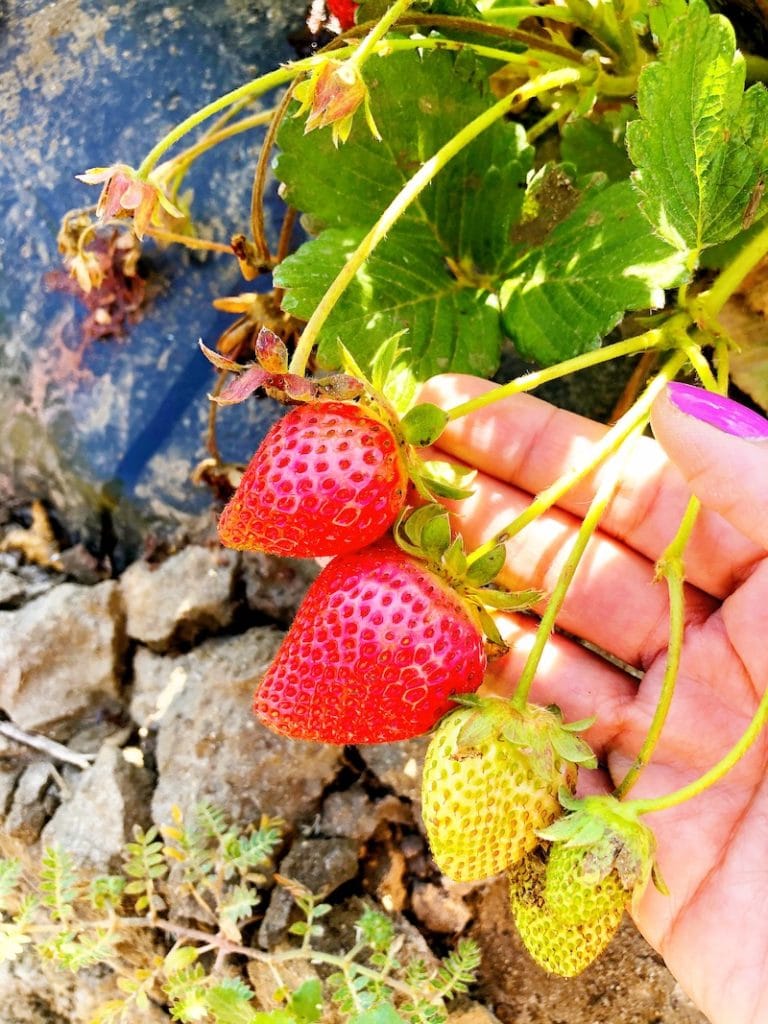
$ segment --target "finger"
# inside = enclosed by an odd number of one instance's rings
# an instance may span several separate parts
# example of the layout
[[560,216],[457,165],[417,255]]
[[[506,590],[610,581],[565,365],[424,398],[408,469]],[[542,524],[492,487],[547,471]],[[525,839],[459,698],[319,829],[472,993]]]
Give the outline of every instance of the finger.
[[[655,402],[652,412],[652,424],[655,436],[692,490],[706,507],[717,512],[740,532],[762,548],[762,554],[768,549],[768,421],[765,421],[765,438],[748,440],[702,421],[677,407],[666,393]],[[729,402],[726,409],[735,404]]]
[[[607,427],[585,418],[556,408],[532,396],[523,393],[506,398],[450,424],[437,443],[444,452],[535,495],[575,465],[589,457],[596,442],[604,436]],[[675,534],[691,493],[682,475],[672,466],[659,445],[649,438],[640,438],[630,458],[620,486],[603,519],[602,529],[655,563]],[[715,513],[704,510],[699,517],[686,552],[687,577],[700,589],[721,598],[727,595],[760,553],[756,545]],[[482,394],[497,386],[475,377],[448,375],[435,378],[425,385],[420,397],[447,409]],[[582,516],[606,472],[603,466],[561,497],[559,506],[578,516]]]
[[[558,626],[636,667],[647,667],[668,643],[668,593],[665,584],[655,582],[653,563],[615,539],[598,531],[591,539],[579,565],[557,619]],[[511,590],[538,589],[548,596],[553,590],[576,537],[581,520],[560,509],[552,509],[537,518],[506,542],[506,562],[498,580]],[[473,496],[454,504],[454,522],[470,551],[504,528],[530,502],[529,494],[482,473],[475,479]],[[686,591],[686,623],[693,624],[703,621],[716,609],[715,600],[692,586]]]
[[[562,710],[566,723],[594,717],[596,722],[583,735],[601,761],[606,759],[611,740],[621,728],[636,694],[636,683],[627,673],[565,636],[554,634],[547,641],[529,697],[532,702],[544,705],[555,704]],[[484,689],[505,696],[511,696],[528,657],[535,637],[537,623],[534,619],[521,615],[502,614],[497,617],[498,626],[511,649],[504,657],[490,662]]]

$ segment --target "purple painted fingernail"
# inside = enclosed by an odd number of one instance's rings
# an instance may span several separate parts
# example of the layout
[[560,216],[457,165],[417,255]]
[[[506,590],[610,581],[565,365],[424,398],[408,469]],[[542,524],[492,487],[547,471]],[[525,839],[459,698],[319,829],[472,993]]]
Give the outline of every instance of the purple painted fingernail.
[[726,433],[750,440],[768,440],[768,419],[729,398],[720,395],[699,387],[680,382],[673,382],[668,385],[667,390],[671,402],[681,411]]

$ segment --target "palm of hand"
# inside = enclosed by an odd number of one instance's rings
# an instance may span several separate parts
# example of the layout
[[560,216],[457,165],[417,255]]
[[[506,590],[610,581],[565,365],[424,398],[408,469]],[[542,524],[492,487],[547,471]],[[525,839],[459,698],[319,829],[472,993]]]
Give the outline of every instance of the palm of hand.
[[[549,639],[530,699],[560,705],[567,721],[596,715],[597,721],[586,735],[605,770],[581,774],[585,788],[609,792],[624,776],[644,741],[660,695],[667,654],[668,601],[665,583],[654,583],[654,566],[677,529],[691,491],[656,443],[644,438],[633,453],[625,480],[603,519],[601,532],[591,541],[558,618],[558,626],[626,664],[628,672],[559,632]],[[765,867],[768,809],[768,739],[763,735],[722,782],[693,800],[647,817],[657,837],[658,864],[671,895],[663,896],[650,886],[633,912],[637,925],[713,1024],[757,1024],[768,1019],[764,977],[768,955],[768,872]],[[768,560],[765,547],[704,508],[686,551],[686,626],[680,671],[670,712],[660,742],[630,797],[654,797],[673,792],[699,778],[725,755],[746,729],[768,680]],[[492,407],[450,427],[439,443],[444,453],[479,469],[474,496],[455,507],[456,521],[470,549],[498,531],[538,493],[587,452],[605,428],[521,394],[514,399],[514,420]],[[600,480],[600,471],[561,498],[561,504],[511,538],[503,582],[515,589],[530,587],[551,591],[579,524]],[[510,694],[524,664],[537,623],[529,617],[505,616],[504,632],[513,649],[492,666],[491,688]],[[443,378],[428,386],[424,399],[451,405],[476,395],[489,386],[469,378]],[[739,500],[738,492],[720,503]]]

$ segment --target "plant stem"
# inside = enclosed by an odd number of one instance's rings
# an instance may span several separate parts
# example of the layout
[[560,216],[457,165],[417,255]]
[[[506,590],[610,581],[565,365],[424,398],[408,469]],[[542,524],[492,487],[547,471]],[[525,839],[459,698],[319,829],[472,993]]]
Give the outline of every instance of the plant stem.
[[231,245],[220,243],[189,235],[180,234],[149,226],[146,230],[146,234],[161,242],[181,244],[192,250],[203,250],[233,255]]
[[[619,484],[624,462],[630,446],[625,443],[606,477],[599,487],[582,522],[540,621],[532,646],[512,697],[514,704],[521,709],[525,707],[543,652],[553,630],[555,623],[584,552]],[[648,414],[647,410],[643,418],[634,426],[626,441],[641,434],[647,424]]]
[[749,272],[754,269],[768,252],[768,222],[721,272],[710,289],[697,297],[693,305],[694,311],[701,310],[707,318],[714,320],[730,297],[737,289]]
[[585,77],[585,71],[569,68],[562,68],[543,74],[510,93],[469,123],[422,165],[391,202],[351,255],[318,304],[304,329],[290,364],[290,373],[303,374],[311,352],[322,328],[338,300],[359,270],[408,207],[453,157],[518,103],[546,91],[576,82]]
[[504,20],[508,18],[513,19],[516,23],[528,17],[537,17],[553,21],[573,23],[577,23],[578,19],[568,8],[556,5],[522,5],[517,6],[493,8],[485,12],[484,19],[491,22]]
[[564,96],[562,100],[554,104],[551,110],[530,128],[526,132],[526,140],[529,144],[533,142],[548,131],[550,127],[556,124],[573,110],[578,101],[578,96],[574,94],[571,96]]
[[[242,100],[253,98],[287,83],[327,59],[325,55],[318,54],[277,69],[246,83],[216,99],[193,113],[175,126],[161,139],[155,145],[144,158],[138,169],[138,175],[145,180],[164,153],[181,138],[213,115]],[[348,47],[335,52],[342,57],[353,52],[353,47]]]
[[751,721],[739,740],[721,760],[697,780],[671,793],[658,797],[628,801],[627,805],[640,814],[653,813],[677,806],[699,795],[707,789],[721,780],[738,762],[746,753],[757,738],[768,720],[768,688],[766,688]]
[[684,636],[685,621],[684,614],[684,571],[683,554],[696,520],[700,506],[698,499],[694,496],[690,500],[677,533],[657,564],[657,578],[664,576],[667,581],[669,596],[669,640],[667,658],[660,696],[648,732],[636,757],[621,783],[616,788],[613,795],[620,800],[626,797],[651,759],[659,741],[671,704],[678,675]]
[[359,69],[374,51],[378,44],[390,29],[402,16],[414,0],[396,0],[386,11],[377,23],[356,48],[349,61]]
[[541,370],[528,373],[448,410],[445,415],[449,421],[455,420],[512,395],[533,390],[547,382],[608,361],[658,347],[666,339],[666,332],[662,329],[654,329],[639,336],[609,345],[577,356]]
[[199,141],[177,155],[156,171],[158,177],[176,177],[185,172],[194,160],[202,154],[220,143],[241,133],[266,124],[270,121],[274,114],[274,110],[269,109],[239,120],[232,124],[207,134]]
[[587,462],[567,472],[537,496],[526,509],[512,522],[467,556],[468,565],[472,565],[491,550],[519,532],[533,520],[557,502],[567,491],[591,472],[610,455],[615,452],[640,423],[644,423],[653,402],[669,380],[673,379],[686,361],[686,354],[679,352],[672,356],[635,403],[607,432],[593,448],[591,456]]

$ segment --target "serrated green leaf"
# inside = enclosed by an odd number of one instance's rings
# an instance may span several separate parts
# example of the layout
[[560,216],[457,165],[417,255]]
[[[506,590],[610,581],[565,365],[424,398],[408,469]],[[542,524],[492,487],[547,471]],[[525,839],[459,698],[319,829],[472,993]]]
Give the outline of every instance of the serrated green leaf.
[[599,347],[601,341],[629,310],[663,307],[665,289],[681,283],[687,275],[683,255],[656,235],[640,211],[630,183],[621,181],[585,198],[573,213],[554,229],[543,245],[520,261],[513,276],[501,288],[503,322],[521,354],[548,365]]
[[[336,340],[341,339],[367,372],[379,347],[390,335],[407,328],[409,355],[394,368],[404,377],[401,388],[442,371],[454,370],[489,376],[498,364],[502,335],[494,289],[515,248],[510,241],[510,230],[518,217],[532,153],[520,125],[499,121],[458,154],[401,217],[341,297],[320,335],[318,357],[323,366],[337,366]],[[365,64],[373,115],[386,141],[379,143],[357,123],[343,149],[335,150],[327,132],[304,137],[301,124],[289,118],[283,123],[278,141],[282,151],[275,170],[284,183],[287,201],[305,213],[320,237],[304,245],[276,269],[275,282],[285,290],[284,309],[307,320],[348,256],[415,171],[473,118],[495,102],[481,76],[458,74],[456,57],[435,51],[422,56],[412,52],[371,59]]]
[[[628,126],[629,153],[637,168],[634,178],[642,199],[642,209],[660,235],[681,250],[689,252],[692,267],[702,249],[725,241],[741,231],[756,186],[768,173],[768,91],[760,82],[744,93],[745,61],[736,48],[734,29],[725,18],[710,13],[703,0],[692,0],[686,13],[671,25],[659,60],[645,67],[639,82],[638,105],[641,117]],[[750,216],[758,220],[768,208],[765,196]]]
[[416,447],[426,447],[432,444],[439,438],[449,421],[448,417],[444,410],[431,403],[421,403],[412,407],[402,419],[400,425],[406,440]]
[[675,20],[680,16],[685,14],[688,6],[687,0],[656,0],[648,5],[648,15],[650,28],[658,43],[663,44],[665,43],[671,27]]
[[[604,174],[611,183],[629,179],[632,166],[627,154],[624,139],[626,112],[622,117],[604,118],[598,122],[585,118],[579,118],[565,125],[561,137],[561,159],[574,167],[579,179],[596,174]],[[632,109],[628,106],[622,109],[628,113]]]
[[293,1017],[284,1010],[273,1011],[273,1013],[262,1013],[255,1011],[250,1002],[250,998],[231,986],[224,984],[220,984],[212,987],[205,995],[205,1004],[207,1009],[214,1017],[216,1024],[293,1024]]

